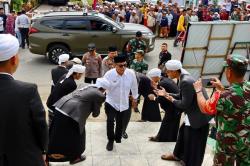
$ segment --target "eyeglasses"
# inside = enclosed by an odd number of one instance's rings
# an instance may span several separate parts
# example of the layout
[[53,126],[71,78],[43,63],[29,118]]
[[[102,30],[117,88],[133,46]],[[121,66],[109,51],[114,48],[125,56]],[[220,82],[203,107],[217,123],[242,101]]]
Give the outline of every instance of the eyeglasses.
[[123,63],[125,64],[121,64],[117,65],[120,69],[121,68],[127,67],[127,63]]

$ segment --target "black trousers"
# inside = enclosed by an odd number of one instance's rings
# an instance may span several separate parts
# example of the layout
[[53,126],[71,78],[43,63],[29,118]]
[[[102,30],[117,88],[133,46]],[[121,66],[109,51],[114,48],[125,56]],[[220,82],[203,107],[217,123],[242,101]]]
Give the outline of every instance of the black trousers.
[[131,112],[132,107],[132,103],[133,102],[129,101],[129,109],[124,111],[123,120],[122,124],[123,122],[123,126],[122,133],[125,133],[129,122],[131,117],[132,111]]
[[183,161],[186,165],[184,166],[201,166],[203,161],[206,146],[207,138],[209,130],[209,124],[197,129],[195,129],[190,126],[185,126],[185,123],[183,123],[179,130],[179,134],[177,140],[173,154],[178,158]]
[[165,113],[164,117],[161,124],[159,131],[157,135],[157,139],[161,142],[176,142],[179,129],[181,114],[182,113],[176,113],[175,110],[166,110]]
[[[130,109],[121,112],[116,110],[116,109],[112,107],[109,103],[106,102],[105,105],[105,112],[107,116],[107,136],[109,141],[115,141],[113,140],[120,141],[121,141],[123,129],[123,125],[124,117],[125,112],[129,110]],[[114,122],[116,122],[115,131],[114,130]]]
[[1,155],[3,156],[0,156],[0,166],[8,166],[8,163],[5,155]]
[[98,78],[91,78],[85,77],[85,83],[90,83],[91,84],[93,80],[93,84],[95,84],[97,79]]
[[19,28],[21,35],[22,42],[21,43],[21,47],[24,48],[25,48],[25,40],[27,44],[28,47],[29,45],[29,34],[28,36],[29,32],[29,28]]

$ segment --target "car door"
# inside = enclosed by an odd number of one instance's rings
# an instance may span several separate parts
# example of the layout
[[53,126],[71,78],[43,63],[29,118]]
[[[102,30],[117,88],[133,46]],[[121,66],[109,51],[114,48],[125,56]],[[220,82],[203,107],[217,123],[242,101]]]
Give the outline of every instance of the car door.
[[90,22],[90,29],[89,34],[90,32],[91,41],[96,44],[97,52],[106,54],[107,52],[108,47],[112,45],[115,46],[117,46],[117,48],[120,48],[120,35],[112,32],[112,30],[113,26],[110,23],[106,22],[103,20],[95,18],[89,18]]
[[91,42],[90,33],[89,35],[90,24],[89,20],[84,18],[67,18],[64,25],[64,31],[62,35],[64,39],[67,38],[68,45],[70,45],[71,53],[72,51],[73,55],[81,55],[87,52],[87,45]]

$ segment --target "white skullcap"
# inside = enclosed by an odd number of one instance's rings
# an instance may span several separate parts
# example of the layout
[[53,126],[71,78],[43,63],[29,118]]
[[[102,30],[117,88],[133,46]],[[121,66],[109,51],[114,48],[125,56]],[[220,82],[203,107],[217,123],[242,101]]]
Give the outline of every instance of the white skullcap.
[[136,10],[132,10],[132,13],[137,13],[137,11]]
[[16,37],[13,36],[9,34],[0,34],[0,61],[4,61],[8,60],[17,54],[19,49],[19,43]]
[[79,58],[76,57],[71,60],[71,61],[77,64],[80,64],[81,66],[82,62]]
[[86,68],[87,67],[77,64],[73,65],[73,66],[68,72],[66,76],[66,78],[69,78],[74,72],[77,73],[84,73]]
[[154,77],[161,77],[161,70],[158,68],[154,68],[150,70],[147,74],[147,76],[151,78]]
[[176,71],[182,69],[182,65],[180,61],[178,60],[170,60],[166,62],[165,65],[165,66],[167,70]]
[[105,78],[97,78],[95,86],[98,88],[109,89],[110,87],[110,82]]
[[166,69],[172,71],[182,70],[181,71],[181,73],[184,74],[189,74],[186,70],[182,68],[182,63],[178,60],[170,60],[166,62],[165,65]]
[[58,63],[59,65],[69,60],[69,54],[62,54],[58,57],[59,59]]

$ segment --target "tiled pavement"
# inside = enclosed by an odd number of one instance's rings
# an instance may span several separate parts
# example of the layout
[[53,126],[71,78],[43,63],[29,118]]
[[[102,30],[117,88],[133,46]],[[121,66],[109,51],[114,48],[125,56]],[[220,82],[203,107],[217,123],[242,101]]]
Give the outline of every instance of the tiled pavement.
[[[86,149],[84,153],[87,157],[87,159],[80,163],[74,165],[77,166],[179,166],[178,162],[174,162],[161,160],[160,156],[167,152],[172,152],[175,144],[174,142],[168,143],[157,143],[148,141],[148,137],[156,134],[159,128],[160,123],[156,122],[130,122],[127,131],[129,138],[125,140],[123,139],[121,144],[114,144],[114,148],[112,152],[106,151],[106,145],[107,141],[106,134],[106,122],[88,122],[86,126],[86,139]],[[213,155],[210,147],[208,144],[206,151],[205,158],[204,156],[203,166],[211,166],[212,164]],[[50,166],[69,166],[69,162],[64,162],[62,163],[50,163]]]

